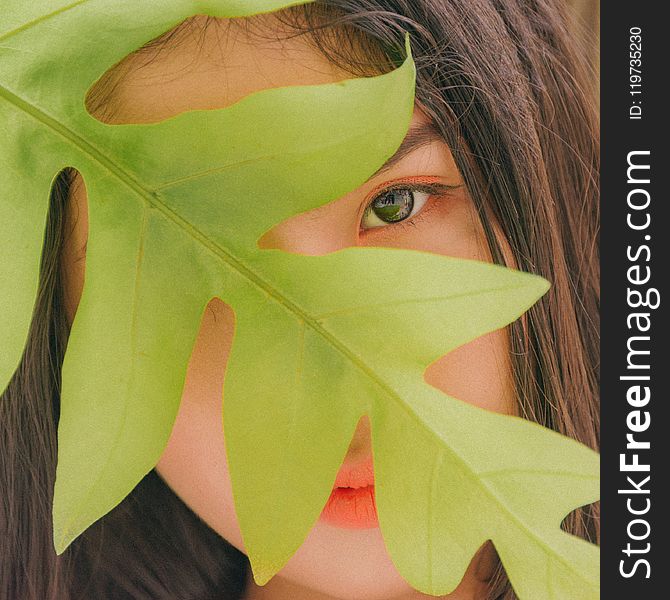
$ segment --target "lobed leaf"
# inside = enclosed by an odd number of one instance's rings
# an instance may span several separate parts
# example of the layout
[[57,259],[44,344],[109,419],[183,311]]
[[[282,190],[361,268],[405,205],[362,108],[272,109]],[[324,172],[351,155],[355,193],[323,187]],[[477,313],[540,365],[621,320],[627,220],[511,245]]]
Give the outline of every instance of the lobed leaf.
[[323,256],[304,256],[257,248],[258,237],[282,220],[332,201],[362,184],[396,150],[406,132],[413,109],[414,65],[410,57],[392,73],[330,85],[277,88],[256,93],[223,110],[193,111],[150,125],[105,125],[90,117],[82,102],[88,88],[113,63],[196,12],[222,17],[241,16],[302,3],[283,1],[141,2],[98,0],[32,4],[6,1],[0,35],[0,161],[3,171],[0,207],[0,288],[2,343],[0,382],[3,388],[18,365],[26,340],[36,294],[49,191],[54,177],[65,165],[79,169],[87,184],[89,215],[86,280],[63,363],[58,463],[53,513],[55,549],[60,554],[85,529],[121,502],[161,456],[176,417],[188,362],[205,305],[216,296],[235,310],[235,335],[224,382],[224,428],[236,510],[256,582],[263,584],[280,570],[304,540],[322,510],[360,417],[369,414],[372,426],[376,498],[382,536],[398,571],[418,590],[439,596],[455,589],[478,546],[492,538],[520,599],[598,597],[598,548],[561,531],[560,522],[570,510],[597,499],[598,455],[580,444],[522,419],[491,413],[451,398],[424,382],[427,365],[458,346],[514,321],[548,290],[544,279],[498,266],[410,250],[386,248],[348,248]]

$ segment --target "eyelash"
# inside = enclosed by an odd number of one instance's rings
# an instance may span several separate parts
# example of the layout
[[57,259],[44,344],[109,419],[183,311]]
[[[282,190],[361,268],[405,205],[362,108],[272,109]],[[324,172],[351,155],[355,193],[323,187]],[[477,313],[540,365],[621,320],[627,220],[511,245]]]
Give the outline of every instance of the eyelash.
[[[448,185],[439,183],[424,183],[398,182],[378,190],[373,197],[369,199],[363,211],[359,220],[359,233],[368,233],[372,231],[379,230],[387,233],[392,226],[394,232],[400,232],[404,231],[410,227],[415,227],[432,209],[435,204],[432,200],[436,196],[441,197],[459,186]],[[391,191],[400,189],[415,192],[423,192],[431,195],[419,212],[413,216],[394,223],[389,223],[386,225],[377,227],[363,228],[361,225],[376,199]]]

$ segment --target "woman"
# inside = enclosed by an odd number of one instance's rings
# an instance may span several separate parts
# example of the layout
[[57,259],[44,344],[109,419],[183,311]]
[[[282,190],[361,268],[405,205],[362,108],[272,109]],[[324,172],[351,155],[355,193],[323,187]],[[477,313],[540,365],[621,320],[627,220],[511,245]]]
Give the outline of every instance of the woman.
[[[470,342],[429,366],[425,380],[454,397],[495,411],[519,414],[597,448],[597,166],[596,121],[559,7],[547,0],[537,2],[478,0],[328,0],[234,23],[199,16],[191,19],[110,70],[90,92],[86,105],[93,116],[107,123],[155,122],[187,110],[224,107],[256,90],[274,86],[325,83],[387,71],[402,50],[405,30],[410,32],[417,69],[417,103],[409,135],[392,160],[367,183],[333,203],[280,223],[260,240],[261,247],[319,255],[354,245],[394,246],[501,263],[547,277],[553,283],[550,293],[528,312],[526,319]],[[392,567],[378,529],[369,523],[332,523],[326,513],[285,568],[265,586],[255,585],[250,573],[233,508],[225,451],[219,430],[223,373],[233,334],[233,311],[217,299],[209,303],[191,359],[179,413],[167,447],[157,466],[119,506],[83,533],[62,556],[54,555],[51,530],[51,496],[55,474],[60,366],[83,285],[87,231],[85,181],[67,169],[55,182],[43,256],[39,297],[24,358],[0,405],[0,487],[6,491],[0,507],[0,522],[8,534],[0,552],[0,598],[269,598],[388,598],[409,599],[429,597],[412,590]],[[451,600],[514,598],[490,543],[476,556]],[[370,465],[370,422],[361,419],[340,472],[342,478],[364,474]],[[573,533],[597,542],[596,510],[592,507],[573,513],[564,526]]]

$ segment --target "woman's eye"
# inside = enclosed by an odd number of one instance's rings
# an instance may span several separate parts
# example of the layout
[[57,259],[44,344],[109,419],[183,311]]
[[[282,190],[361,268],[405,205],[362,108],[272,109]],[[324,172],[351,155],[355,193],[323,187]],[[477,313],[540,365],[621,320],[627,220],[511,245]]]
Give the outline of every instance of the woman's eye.
[[404,187],[384,191],[374,198],[366,208],[361,221],[361,229],[367,229],[384,226],[403,221],[416,215],[422,208],[431,195],[430,192]]

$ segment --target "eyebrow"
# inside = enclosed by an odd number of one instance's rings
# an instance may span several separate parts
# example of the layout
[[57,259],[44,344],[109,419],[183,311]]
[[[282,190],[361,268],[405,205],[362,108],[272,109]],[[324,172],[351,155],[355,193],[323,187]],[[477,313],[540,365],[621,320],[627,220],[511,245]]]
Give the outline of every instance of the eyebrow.
[[418,124],[410,128],[402,142],[396,151],[370,178],[370,179],[389,170],[406,156],[410,153],[419,148],[437,141],[445,141],[432,122]]

